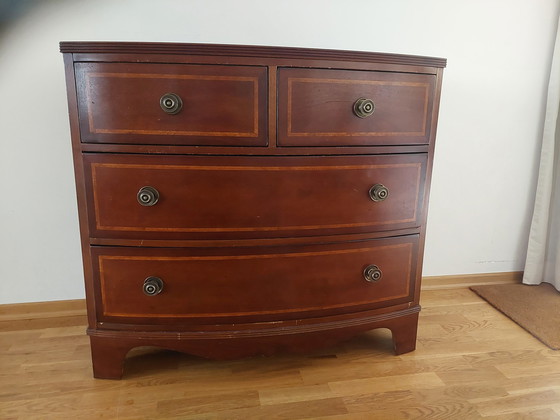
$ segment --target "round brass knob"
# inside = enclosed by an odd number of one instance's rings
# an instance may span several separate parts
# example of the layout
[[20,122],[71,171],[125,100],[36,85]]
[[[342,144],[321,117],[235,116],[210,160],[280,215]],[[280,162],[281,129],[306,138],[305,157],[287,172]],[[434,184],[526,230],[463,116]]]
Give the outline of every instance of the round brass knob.
[[183,104],[181,98],[177,94],[171,93],[165,93],[160,99],[160,105],[163,111],[170,115],[176,114],[181,111]]
[[150,276],[144,280],[143,287],[143,293],[149,296],[154,296],[162,292],[163,288],[163,280],[157,277]]
[[369,191],[369,195],[372,201],[376,202],[380,202],[386,200],[389,195],[389,191],[387,187],[386,187],[382,184],[375,184],[375,185],[371,187]]
[[137,199],[139,203],[143,206],[153,206],[158,202],[159,198],[159,192],[154,188],[150,186],[144,186],[138,191],[137,195]]
[[364,270],[363,274],[366,281],[371,282],[376,282],[380,280],[382,278],[383,274],[379,267],[375,265],[368,265]]
[[365,98],[360,98],[356,100],[353,106],[353,110],[355,115],[360,118],[365,118],[373,114],[375,107],[373,100]]

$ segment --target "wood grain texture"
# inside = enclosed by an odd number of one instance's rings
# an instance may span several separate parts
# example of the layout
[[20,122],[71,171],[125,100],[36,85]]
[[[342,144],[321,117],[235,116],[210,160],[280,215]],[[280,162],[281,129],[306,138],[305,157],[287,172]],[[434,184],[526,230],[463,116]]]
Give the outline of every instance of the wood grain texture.
[[[325,315],[346,313],[412,301],[416,274],[412,269],[418,243],[417,235],[344,244],[314,246],[239,248],[171,249],[121,248],[93,247],[94,266],[99,273],[98,308],[98,320],[105,321],[133,318],[133,322],[155,322],[169,324],[179,320],[188,324],[193,320],[226,323],[248,321],[279,321],[313,315]],[[146,296],[142,290],[143,280],[154,275],[163,281],[163,290],[155,296]],[[363,270],[371,264],[376,264],[383,273],[379,281],[369,282],[364,279]]]
[[[103,143],[224,145],[265,146],[267,142],[267,67],[229,66],[212,66],[108,63],[75,63],[75,70],[82,142]],[[177,114],[169,115],[160,108],[160,98],[166,93],[174,93],[182,99],[182,108]]]
[[[430,137],[430,127],[435,89],[436,76],[417,74],[311,69],[281,69],[278,76],[278,113],[279,129],[278,144],[284,146],[310,146],[373,145],[396,144],[400,145],[417,144],[428,144]],[[376,104],[373,114],[363,119],[353,114],[353,104],[360,98],[370,99]]]
[[86,317],[86,303],[84,299],[59,301],[9,304],[0,305],[0,329],[3,331],[9,331],[25,329],[32,329],[45,328],[54,324],[61,326],[65,326],[82,325]]
[[[318,346],[328,346],[369,329],[390,328],[396,355],[412,351],[416,346],[418,303],[429,186],[442,73],[446,60],[425,57],[343,51],[212,45],[101,42],[60,44],[65,57],[78,196],[94,376],[117,379],[122,373],[122,360],[131,347],[151,345],[208,357],[229,358],[289,351],[311,351]],[[139,294],[137,285],[163,271],[165,290],[153,300]],[[363,95],[375,98],[378,118],[363,120],[353,103]],[[373,287],[354,282],[369,266],[375,273],[379,262],[384,280]],[[180,96],[183,107],[178,113],[165,112],[159,100],[166,93]],[[147,188],[159,197],[157,203],[138,203],[137,193]],[[371,241],[403,241],[402,246],[362,247]],[[285,132],[313,141],[287,144],[281,136]],[[388,199],[375,198],[374,188],[384,193],[388,190]],[[115,254],[97,252],[110,246],[120,250]]]
[[467,287],[479,285],[500,284],[521,283],[523,274],[520,270],[515,272],[480,273],[474,274],[466,274],[435,276],[422,276],[422,290],[445,289]]
[[[417,227],[420,222],[427,155],[426,154],[337,157],[267,157],[131,156],[89,154],[84,156],[90,213],[90,230],[94,237],[157,239],[205,239],[307,236],[321,234],[370,232]],[[147,185],[157,188],[161,197],[153,207],[143,207],[137,201],[136,195],[139,189]],[[389,197],[381,202],[373,202],[367,193],[374,184],[384,184],[389,190]]]
[[68,107],[70,129],[76,191],[78,208],[78,213],[80,232],[80,242],[84,272],[86,302],[87,302],[88,325],[92,328],[95,324],[95,311],[93,293],[91,262],[89,255],[89,242],[87,212],[87,208],[86,187],[84,177],[84,168],[82,157],[80,135],[79,116],[73,56],[72,54],[63,54],[65,72]]
[[65,327],[54,323],[48,328],[4,331],[0,320],[0,414],[5,419],[142,419],[260,419],[396,419],[422,418],[515,420],[520,419],[560,419],[560,352],[549,349],[466,288],[426,290],[423,294],[416,352],[394,357],[391,336],[385,329],[368,332],[342,344],[303,356],[260,357],[234,361],[210,361],[170,351],[141,348],[131,351],[126,361],[126,377],[121,381],[92,380],[88,339],[83,333],[86,324]]
[[408,309],[381,314],[370,311],[355,315],[332,317],[323,317],[319,319],[305,319],[303,326],[296,320],[290,325],[286,322],[282,322],[275,328],[267,327],[266,322],[257,329],[251,329],[251,325],[233,324],[226,331],[227,326],[221,326],[221,330],[211,331],[203,327],[201,331],[169,332],[159,331],[147,332],[116,330],[110,331],[111,323],[103,329],[88,329],[91,343],[94,377],[105,379],[121,379],[125,370],[125,356],[132,349],[145,346],[154,346],[162,349],[178,351],[215,360],[241,359],[253,356],[270,356],[277,353],[290,354],[310,354],[318,349],[331,347],[365,331],[380,328],[386,328],[392,331],[393,352],[397,355],[413,351],[416,345],[419,306]]

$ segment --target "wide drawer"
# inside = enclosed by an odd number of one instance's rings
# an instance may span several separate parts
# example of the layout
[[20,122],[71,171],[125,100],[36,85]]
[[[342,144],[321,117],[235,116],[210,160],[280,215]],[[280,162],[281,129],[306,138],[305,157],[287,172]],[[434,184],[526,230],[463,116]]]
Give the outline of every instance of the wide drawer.
[[186,322],[199,323],[219,319],[223,322],[236,322],[234,318],[263,321],[350,312],[375,308],[413,301],[418,242],[418,235],[350,243],[293,247],[176,249],[116,248],[92,247],[92,260],[99,277],[97,295],[98,321],[166,323],[181,317]]
[[278,71],[278,117],[279,121],[278,144],[282,146],[319,146],[425,144],[429,143],[435,91],[436,75],[384,72],[312,69],[289,69],[285,68]]
[[81,138],[81,142],[112,143],[264,146],[267,142],[266,128],[267,124],[267,67],[161,64],[117,63],[76,63],[75,68]]
[[214,157],[192,156],[133,156],[98,154],[84,154],[91,237],[103,238],[178,239],[262,238],[267,237],[306,236],[318,234],[360,233],[418,227],[421,221],[427,158],[425,154],[331,157]]

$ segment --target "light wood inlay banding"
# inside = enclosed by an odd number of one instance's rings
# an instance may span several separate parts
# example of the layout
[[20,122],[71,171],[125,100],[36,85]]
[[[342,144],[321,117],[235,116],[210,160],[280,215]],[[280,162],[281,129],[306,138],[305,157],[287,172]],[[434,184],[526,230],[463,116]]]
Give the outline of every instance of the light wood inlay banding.
[[[398,223],[411,223],[417,220],[418,202],[420,198],[420,189],[422,181],[422,163],[417,162],[413,163],[402,163],[359,165],[320,165],[298,166],[243,166],[221,165],[212,166],[194,165],[178,165],[103,163],[92,163],[93,198],[95,210],[96,229],[112,231],[166,232],[273,232],[299,230],[333,229],[367,227],[390,225]],[[153,226],[117,225],[104,223],[101,218],[100,198],[99,194],[103,194],[103,185],[98,182],[98,171],[108,168],[128,170],[173,171],[183,171],[192,172],[192,177],[196,180],[196,172],[214,172],[218,173],[231,172],[262,172],[264,177],[267,172],[301,172],[342,171],[362,171],[386,169],[391,170],[415,170],[410,175],[415,181],[415,190],[407,196],[413,201],[412,210],[408,217],[379,219],[371,219],[361,222],[341,222],[337,223],[284,225],[279,224],[264,226],[176,226]],[[364,202],[373,205],[368,199],[364,193]],[[367,186],[367,181],[363,180],[363,187]],[[279,205],[283,197],[277,197]],[[305,180],[305,173],[300,176]],[[213,194],[209,190],[207,194]],[[134,208],[130,211],[138,211]],[[360,172],[356,176],[361,176]]]
[[[426,135],[426,126],[428,111],[429,89],[430,86],[426,83],[402,82],[380,81],[356,80],[324,79],[298,78],[288,78],[288,89],[287,132],[290,137],[297,136],[320,137],[325,136],[329,137],[338,136],[348,136],[352,137],[365,136],[422,136]],[[322,132],[295,132],[292,127],[293,117],[293,98],[293,83],[328,84],[359,85],[372,86],[403,86],[417,88],[422,88],[424,91],[424,102],[422,114],[421,125],[417,131],[368,131],[364,132],[358,131]]]
[[[194,318],[202,316],[222,317],[229,316],[247,316],[267,314],[286,314],[295,312],[325,310],[370,304],[383,300],[398,300],[411,295],[410,281],[414,242],[360,247],[357,248],[300,252],[235,255],[151,256],[129,255],[100,255],[98,258],[103,309],[103,316],[126,317],[147,317],[147,312],[115,311],[115,301],[108,302],[107,293],[114,293],[115,289],[125,287],[114,284],[116,272],[106,267],[111,262],[122,262],[121,266],[132,267],[137,263],[151,262],[153,267],[158,267],[160,262],[166,266],[175,264],[179,272],[171,278],[162,278],[164,282],[169,282],[171,288],[185,281],[196,281],[188,270],[200,270],[199,265],[210,262],[228,267],[235,261],[245,261],[244,267],[255,266],[250,262],[264,261],[255,265],[261,267],[270,265],[270,271],[275,272],[274,264],[292,265],[291,260],[326,258],[341,257],[345,255],[356,255],[357,260],[366,266],[371,260],[382,259],[376,262],[384,269],[384,260],[378,256],[394,253],[400,256],[399,268],[392,268],[389,264],[388,269],[399,273],[399,278],[385,279],[399,285],[393,293],[385,292],[378,296],[373,296],[370,291],[380,285],[367,283],[362,277],[360,265],[345,268],[345,272],[352,272],[355,279],[355,283],[363,287],[364,293],[359,295],[357,299],[334,304],[308,305],[304,307],[251,311],[223,312],[210,311],[206,313],[197,312],[165,313],[165,307],[161,307],[161,313],[150,314],[149,317],[166,318]],[[306,288],[305,280],[297,279],[299,287]],[[191,299],[196,299],[196,296],[185,296],[185,305]],[[213,281],[210,273],[205,280],[209,285]],[[140,288],[129,291],[133,294],[141,294]],[[138,288],[145,278],[138,278]],[[203,272],[195,271],[197,276],[204,276]],[[159,273],[146,272],[145,277]],[[268,281],[263,273],[262,281]],[[311,276],[305,272],[304,278]],[[159,299],[155,296],[146,299]],[[111,282],[106,278],[112,276]],[[324,287],[329,287],[327,282]],[[286,285],[282,287],[294,287]],[[163,294],[159,298],[164,299]]]
[[[381,328],[391,330],[393,353],[400,355],[416,348],[426,218],[444,59],[378,53],[290,48],[159,43],[61,42],[65,65],[83,255],[89,337],[94,378],[121,379],[128,351],[137,346],[161,347],[211,359],[240,358],[284,352],[308,352],[337,345],[364,331]],[[172,414],[169,407],[191,407],[182,415],[201,413],[199,403],[187,404],[175,399],[156,406],[159,415]],[[327,401],[338,406],[335,414],[371,412],[352,408],[340,395]],[[267,395],[251,391],[250,404],[271,402]],[[237,404],[232,410],[252,414],[260,414]],[[406,410],[394,413],[381,408],[380,415],[411,414]],[[298,415],[301,407],[297,404],[284,411]],[[304,410],[307,416],[327,413]],[[262,416],[279,410],[258,410]],[[226,398],[226,412],[234,405]]]
[[[88,114],[89,128],[90,132],[95,133],[132,134],[158,134],[165,135],[216,136],[249,137],[258,137],[258,122],[259,118],[258,101],[258,79],[254,77],[230,76],[183,75],[177,74],[110,73],[88,73],[86,76],[86,95],[88,107]],[[91,104],[90,93],[92,89],[91,84],[91,78],[121,78],[126,79],[130,78],[143,79],[161,79],[227,81],[235,81],[243,83],[251,83],[253,90],[253,127],[251,131],[246,132],[224,131],[204,131],[182,130],[147,130],[135,128],[118,129],[116,128],[102,128],[95,125]]]

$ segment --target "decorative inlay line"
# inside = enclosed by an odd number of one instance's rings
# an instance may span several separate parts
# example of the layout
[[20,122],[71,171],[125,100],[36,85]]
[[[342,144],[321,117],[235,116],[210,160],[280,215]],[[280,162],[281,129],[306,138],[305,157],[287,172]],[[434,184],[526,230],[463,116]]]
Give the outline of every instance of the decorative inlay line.
[[[391,296],[384,295],[374,299],[364,300],[356,302],[306,307],[274,310],[218,313],[213,312],[208,314],[194,313],[168,314],[149,314],[150,317],[165,318],[188,318],[204,316],[220,317],[225,316],[244,316],[264,314],[279,314],[339,308],[343,307],[364,305],[374,303],[380,300],[392,300],[410,296],[410,280],[412,261],[412,251],[413,243],[407,242],[399,244],[348,249],[292,253],[274,254],[264,254],[221,256],[127,256],[99,255],[98,259],[100,276],[102,301],[104,310],[103,315],[108,316],[147,317],[146,313],[111,312],[106,310],[107,306],[105,294],[107,280],[105,276],[105,261],[163,261],[167,262],[174,261],[217,261],[240,260],[253,260],[312,257],[373,252],[403,250],[407,253],[408,259],[403,265],[408,268],[404,278],[405,292]],[[152,274],[146,272],[146,276]],[[360,277],[358,280],[363,281]]]
[[[90,133],[113,134],[175,135],[210,136],[251,137],[258,137],[258,122],[259,118],[258,101],[258,81],[257,77],[235,76],[186,75],[184,74],[166,74],[144,73],[113,73],[109,72],[95,73],[86,73],[86,97],[88,113],[88,121]],[[91,78],[126,78],[161,79],[180,79],[201,80],[224,81],[236,81],[244,83],[252,83],[253,87],[253,129],[249,132],[211,131],[170,130],[117,129],[95,128],[92,110],[90,106],[92,102],[90,98],[91,86]]]
[[413,245],[409,242],[400,244],[380,246],[374,246],[359,248],[321,251],[301,252],[287,253],[265,254],[235,255],[218,255],[196,256],[134,256],[112,255],[99,255],[100,266],[103,260],[143,261],[213,261],[236,260],[266,259],[285,258],[294,258],[318,256],[348,254],[361,253],[376,250],[386,250],[406,247],[410,247]]
[[163,170],[167,169],[180,170],[215,171],[215,170],[242,171],[280,171],[293,170],[297,171],[330,170],[356,170],[386,168],[411,167],[420,167],[421,163],[413,163],[378,164],[374,165],[330,165],[296,166],[232,166],[234,165],[223,166],[180,165],[154,164],[131,164],[109,163],[92,163],[92,167],[129,168]]
[[[157,232],[267,232],[293,230],[335,229],[343,228],[388,225],[398,223],[407,223],[414,222],[417,218],[417,212],[421,179],[422,162],[410,163],[369,165],[307,166],[290,166],[286,167],[276,166],[211,166],[189,165],[161,165],[155,164],[149,165],[137,164],[101,163],[92,163],[93,198],[95,210],[95,218],[96,228],[100,230],[122,231]],[[414,208],[411,217],[405,219],[383,220],[373,220],[365,222],[327,224],[319,225],[268,226],[234,227],[162,227],[140,226],[108,226],[101,223],[98,190],[97,172],[99,168],[137,169],[160,170],[214,171],[255,171],[268,172],[280,171],[357,170],[399,168],[407,168],[407,167],[416,169],[416,186]]]
[[[287,133],[288,137],[323,137],[343,136],[347,137],[366,136],[419,136],[426,135],[426,127],[428,111],[429,95],[429,89],[430,85],[428,83],[412,82],[381,81],[361,80],[325,79],[297,78],[288,78],[288,85],[287,102],[288,106],[287,113]],[[402,86],[424,88],[424,102],[422,124],[421,130],[412,132],[385,132],[381,131],[363,132],[347,131],[349,132],[294,132],[292,129],[293,82],[305,83],[351,84]]]

